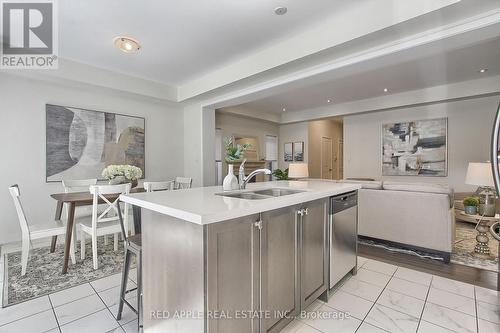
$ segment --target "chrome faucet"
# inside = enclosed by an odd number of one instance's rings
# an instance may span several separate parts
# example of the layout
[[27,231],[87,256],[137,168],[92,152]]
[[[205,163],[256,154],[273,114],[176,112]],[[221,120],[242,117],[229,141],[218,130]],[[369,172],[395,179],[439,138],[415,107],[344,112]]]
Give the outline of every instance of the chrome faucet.
[[261,173],[263,173],[267,175],[269,175],[272,173],[271,170],[267,169],[258,169],[252,172],[247,176],[245,177],[244,165],[246,161],[246,158],[241,164],[239,168],[239,180],[240,188],[241,190],[245,189],[247,184],[252,178]]

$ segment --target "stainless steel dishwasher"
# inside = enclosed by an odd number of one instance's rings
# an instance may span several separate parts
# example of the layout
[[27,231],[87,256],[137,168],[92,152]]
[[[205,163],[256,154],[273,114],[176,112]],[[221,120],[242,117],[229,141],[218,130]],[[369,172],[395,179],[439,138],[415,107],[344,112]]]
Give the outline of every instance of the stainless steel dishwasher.
[[330,239],[330,264],[329,288],[333,287],[347,274],[351,271],[355,274],[357,265],[357,192],[352,192],[337,196],[331,198],[330,207],[329,231]]

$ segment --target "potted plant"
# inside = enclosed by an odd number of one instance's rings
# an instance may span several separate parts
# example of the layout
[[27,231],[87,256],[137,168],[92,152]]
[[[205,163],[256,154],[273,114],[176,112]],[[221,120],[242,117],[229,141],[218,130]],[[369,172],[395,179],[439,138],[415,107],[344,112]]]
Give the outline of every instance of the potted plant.
[[278,169],[275,170],[272,175],[279,180],[288,180],[288,168],[284,170]]
[[247,149],[251,148],[251,144],[246,144],[242,145],[238,144],[234,144],[232,137],[224,137],[225,155],[225,160],[228,165],[228,172],[227,176],[223,179],[223,190],[236,190],[239,188],[238,184],[238,180],[234,173],[234,163],[239,161],[244,157],[244,153]]
[[133,188],[138,185],[138,180],[142,175],[142,170],[136,166],[128,165],[108,165],[102,172],[102,176],[109,181],[109,185],[115,185],[120,184],[131,183]]
[[465,197],[463,201],[465,213],[470,215],[474,215],[477,214],[477,209],[480,203],[479,199],[476,197]]

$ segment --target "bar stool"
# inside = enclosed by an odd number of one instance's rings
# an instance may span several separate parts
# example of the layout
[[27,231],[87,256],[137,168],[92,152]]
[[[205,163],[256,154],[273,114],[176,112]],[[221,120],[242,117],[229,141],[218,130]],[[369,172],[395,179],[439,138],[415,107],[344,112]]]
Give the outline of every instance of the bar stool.
[[[142,260],[142,249],[141,234],[137,234],[132,236],[128,236],[123,221],[121,210],[118,208],[118,214],[125,244],[125,260],[123,269],[119,305],[117,315],[117,320],[121,320],[124,303],[138,316],[138,330],[140,333],[142,326],[142,268],[141,264]],[[132,255],[136,255],[137,277],[137,287],[127,290],[127,284],[131,263]],[[126,294],[134,291],[137,290],[137,308],[134,308],[125,298]],[[117,205],[119,205],[120,201],[117,201]]]

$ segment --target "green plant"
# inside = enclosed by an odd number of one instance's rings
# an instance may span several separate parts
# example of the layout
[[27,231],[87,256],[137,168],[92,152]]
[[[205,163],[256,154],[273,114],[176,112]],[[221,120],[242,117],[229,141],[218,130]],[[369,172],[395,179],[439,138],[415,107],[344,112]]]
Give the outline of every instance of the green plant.
[[479,198],[475,197],[465,197],[463,201],[464,206],[475,206],[475,207],[479,206],[480,202]]
[[225,157],[225,161],[229,164],[235,163],[235,162],[239,160],[244,156],[244,152],[248,149],[251,148],[251,144],[242,144],[244,145],[237,144],[233,144],[233,138],[231,137],[225,137],[224,140],[225,150],[226,152]]
[[279,180],[288,180],[288,168],[284,170],[278,169],[277,169],[271,174]]

